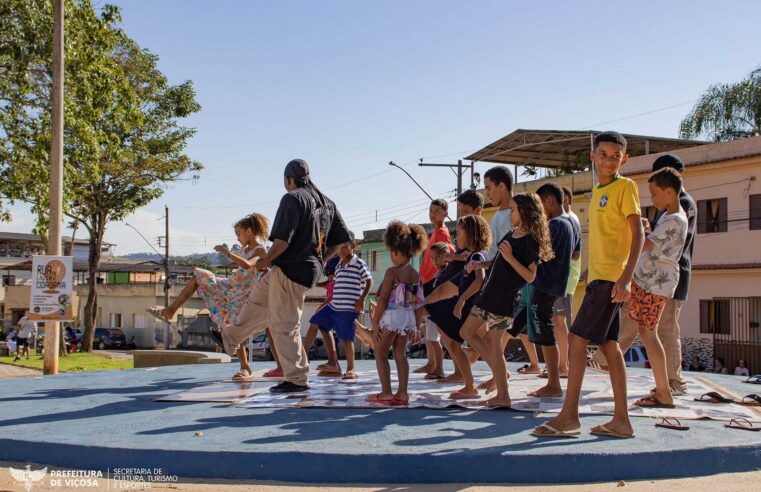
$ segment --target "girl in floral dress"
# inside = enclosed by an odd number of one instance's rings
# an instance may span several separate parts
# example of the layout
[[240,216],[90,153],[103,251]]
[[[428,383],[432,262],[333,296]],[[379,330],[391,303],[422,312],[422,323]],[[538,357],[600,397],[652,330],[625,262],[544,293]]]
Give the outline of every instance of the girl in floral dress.
[[[236,236],[242,247],[238,254],[231,252],[226,246],[216,245],[213,250],[226,256],[238,267],[230,277],[220,277],[205,269],[195,268],[190,281],[171,305],[163,308],[157,307],[148,308],[148,312],[160,320],[166,322],[170,322],[179,308],[197,291],[201,296],[209,311],[211,319],[218,328],[234,324],[242,306],[247,300],[251,288],[261,275],[252,268],[256,262],[257,258],[267,253],[264,244],[268,236],[268,221],[262,214],[252,213],[237,222],[234,226]],[[238,353],[242,369],[232,378],[236,380],[245,380],[252,378],[252,372],[248,364],[245,347],[241,346]],[[278,368],[270,371],[265,375],[276,376],[278,371],[282,372],[278,363]],[[217,342],[221,338],[218,331],[212,330],[212,334]],[[277,361],[275,346],[270,342],[270,348]]]

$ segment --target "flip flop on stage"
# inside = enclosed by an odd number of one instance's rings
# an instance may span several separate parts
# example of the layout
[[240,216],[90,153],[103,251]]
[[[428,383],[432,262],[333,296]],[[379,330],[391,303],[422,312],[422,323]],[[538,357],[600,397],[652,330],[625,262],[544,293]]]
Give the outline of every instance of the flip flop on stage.
[[761,384],[761,375],[754,375],[749,377],[743,382],[747,383],[754,384]]
[[731,399],[727,398],[723,396],[717,392],[709,392],[704,394],[698,398],[694,398],[694,401],[710,403],[714,404],[718,404],[735,403],[735,401]]
[[627,439],[635,437],[634,433],[630,434],[621,433],[610,429],[603,424],[593,427],[590,432],[591,434],[599,436],[612,437],[622,439]]
[[539,374],[541,373],[541,369],[537,368],[532,370],[530,364],[525,364],[524,366],[518,369],[518,373],[521,374]]
[[660,422],[655,424],[655,427],[670,429],[674,430],[683,431],[689,430],[689,427],[681,424],[681,423],[677,418],[664,417]]
[[[559,430],[552,426],[547,423],[543,423],[538,426],[531,434],[532,436],[539,437],[562,438],[572,438],[577,436],[581,434],[581,427],[567,431]],[[540,429],[543,429],[550,432],[539,432]]]
[[263,374],[263,377],[272,378],[280,378],[284,377],[284,374],[281,368],[274,368],[267,371]]
[[751,394],[746,396],[739,402],[737,404],[745,406],[761,407],[761,397],[756,394]]
[[645,408],[662,408],[671,409],[676,408],[674,404],[663,403],[654,396],[647,396],[649,397],[642,398],[634,402],[634,406]]
[[342,379],[345,380],[354,380],[358,379],[358,377],[354,370],[348,370],[342,375]]
[[253,379],[253,375],[251,371],[247,369],[241,369],[240,371],[235,374],[232,378],[233,381],[249,381]]
[[728,428],[744,430],[751,431],[761,431],[761,426],[754,426],[752,422],[747,419],[743,418],[732,418],[729,424],[725,424],[724,427]]

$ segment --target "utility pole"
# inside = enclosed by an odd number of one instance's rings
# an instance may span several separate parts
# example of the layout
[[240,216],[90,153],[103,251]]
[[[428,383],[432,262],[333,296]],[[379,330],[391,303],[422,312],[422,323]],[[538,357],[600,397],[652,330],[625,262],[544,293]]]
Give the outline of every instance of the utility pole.
[[[63,121],[64,115],[63,106],[64,70],[64,0],[54,0],[53,51],[53,74],[51,98],[52,114],[50,191],[49,232],[47,255],[61,256],[61,240],[63,181]],[[59,323],[54,321],[47,321],[45,327],[43,374],[58,374],[59,338],[60,340]]]
[[463,165],[462,160],[458,160],[456,164],[446,164],[426,163],[422,163],[423,159],[421,157],[419,164],[420,167],[446,167],[451,169],[455,173],[457,180],[457,191],[456,191],[458,198],[462,191],[462,178],[467,169],[470,169],[471,182],[470,187],[472,190],[475,186],[474,177],[474,163]]
[[[434,199],[411,175],[411,174],[402,167],[398,165],[391,160],[388,165],[395,167],[399,169],[407,175],[418,187],[432,202]],[[377,220],[377,210],[376,212],[376,222]],[[447,214],[447,218],[451,220],[451,219]]]
[[[165,205],[165,243],[164,266],[165,271],[164,294],[164,303],[165,307],[169,306],[170,299],[169,292],[170,286],[169,248],[169,211],[168,206]],[[169,338],[170,334],[170,323],[164,323],[164,349],[170,349],[170,342]]]

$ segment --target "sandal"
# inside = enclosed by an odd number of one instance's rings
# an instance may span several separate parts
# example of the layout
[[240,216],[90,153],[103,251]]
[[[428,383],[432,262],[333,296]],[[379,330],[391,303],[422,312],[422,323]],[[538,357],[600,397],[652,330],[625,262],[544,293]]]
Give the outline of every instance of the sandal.
[[751,394],[744,397],[741,401],[737,402],[737,404],[745,406],[755,406],[753,407],[761,406],[761,396],[755,394]]
[[623,439],[627,439],[635,437],[634,433],[630,434],[626,434],[615,431],[610,429],[604,424],[592,428],[590,432],[593,435],[601,436],[618,438]]
[[465,399],[472,399],[477,398],[480,396],[478,394],[474,395],[468,395],[464,393],[460,390],[459,390],[452,392],[448,397],[448,399],[458,400]]
[[735,403],[735,401],[727,398],[723,396],[717,392],[709,392],[704,394],[698,398],[694,398],[694,401],[701,402],[716,404]]
[[322,372],[335,371],[340,372],[340,368],[338,368],[327,363],[319,364],[316,368],[317,371],[324,371]]
[[152,316],[158,320],[162,322],[171,324],[172,323],[170,319],[168,319],[161,314],[162,308],[156,307],[150,307],[152,308],[147,308],[146,311],[147,312]]
[[426,374],[424,377],[424,379],[429,380],[436,380],[444,378],[444,376],[445,375],[441,374],[429,373],[431,374]]
[[541,373],[541,369],[530,369],[531,366],[529,364],[525,364],[524,366],[518,369],[518,373],[523,374],[539,374]]
[[392,406],[407,406],[409,403],[409,399],[401,399],[394,397],[389,402],[388,400],[386,404]]
[[236,373],[232,378],[233,381],[248,381],[252,379],[253,379],[253,375],[251,371],[247,369],[242,369]]
[[674,404],[663,403],[654,396],[648,396],[635,401],[633,405],[643,408],[662,408],[671,409],[676,408]]
[[689,430],[689,427],[681,424],[681,423],[678,419],[670,417],[663,417],[660,423],[656,423],[654,427],[657,427],[675,430],[684,431]]
[[747,419],[743,418],[732,418],[729,424],[725,424],[724,427],[729,428],[744,430],[753,431],[761,431],[761,426],[754,426],[752,422]]
[[379,399],[379,395],[377,393],[366,398],[365,401],[369,403],[381,404],[385,405],[389,403],[391,401],[393,400],[384,400]]
[[[570,438],[575,437],[581,434],[581,427],[574,429],[565,431],[557,429],[547,423],[540,424],[530,435],[537,437],[548,437],[553,438],[557,437],[564,438]],[[538,432],[540,428],[549,431],[549,433]]]
[[354,370],[350,370],[345,372],[342,376],[342,380],[354,380],[358,379],[358,377]]
[[761,375],[754,375],[749,377],[743,382],[747,383],[754,384],[761,384]]
[[263,377],[274,378],[280,378],[284,377],[283,369],[279,368],[274,368],[267,371],[263,374]]

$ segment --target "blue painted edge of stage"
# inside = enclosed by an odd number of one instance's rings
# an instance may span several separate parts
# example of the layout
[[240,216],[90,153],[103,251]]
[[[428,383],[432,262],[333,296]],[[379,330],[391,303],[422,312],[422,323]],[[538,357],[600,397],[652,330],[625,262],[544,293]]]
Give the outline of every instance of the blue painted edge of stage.
[[28,461],[56,466],[101,471],[106,474],[114,462],[121,468],[161,468],[181,477],[192,478],[256,480],[313,483],[543,483],[582,483],[607,481],[694,477],[722,473],[755,471],[761,469],[761,445],[722,447],[678,451],[656,450],[644,453],[619,454],[497,455],[475,452],[464,456],[427,454],[409,455],[356,455],[295,452],[265,453],[176,451],[143,449],[125,449],[0,439],[0,460]]

